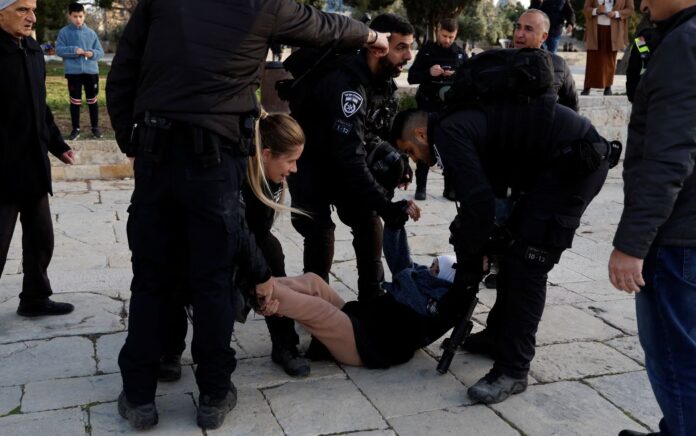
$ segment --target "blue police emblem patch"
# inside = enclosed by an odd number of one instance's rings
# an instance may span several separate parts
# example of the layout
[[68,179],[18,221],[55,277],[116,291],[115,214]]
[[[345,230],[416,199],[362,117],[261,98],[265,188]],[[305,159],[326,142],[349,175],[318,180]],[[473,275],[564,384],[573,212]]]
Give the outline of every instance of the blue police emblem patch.
[[348,118],[355,114],[359,109],[363,102],[363,97],[358,93],[354,91],[346,91],[342,93],[341,105],[344,115]]

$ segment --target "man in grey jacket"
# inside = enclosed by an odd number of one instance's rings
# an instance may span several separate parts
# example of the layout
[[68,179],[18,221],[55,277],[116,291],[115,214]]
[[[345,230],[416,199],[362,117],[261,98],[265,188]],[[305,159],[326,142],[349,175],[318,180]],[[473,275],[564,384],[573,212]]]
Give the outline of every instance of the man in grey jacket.
[[[696,435],[696,301],[696,176],[694,172],[696,149],[696,91],[692,78],[696,77],[696,0],[642,0],[641,9],[650,13],[660,35],[661,43],[652,53],[651,59],[637,87],[630,121],[624,170],[625,195],[624,210],[614,240],[614,250],[609,261],[609,279],[617,289],[627,292],[636,292],[636,307],[639,337],[645,352],[646,367],[655,396],[664,416],[660,423],[660,435]],[[620,435],[639,434],[625,430]]]

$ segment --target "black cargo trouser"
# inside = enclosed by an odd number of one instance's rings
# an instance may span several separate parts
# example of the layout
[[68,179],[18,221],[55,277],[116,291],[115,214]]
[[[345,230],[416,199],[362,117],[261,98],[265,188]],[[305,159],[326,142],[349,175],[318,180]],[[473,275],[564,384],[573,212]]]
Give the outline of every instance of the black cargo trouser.
[[135,160],[135,188],[130,208],[127,229],[133,267],[132,295],[130,303],[128,336],[118,358],[127,399],[136,405],[154,401],[159,360],[170,337],[171,310],[181,308],[180,301],[173,296],[180,287],[180,274],[175,271],[181,260],[180,253],[187,253],[185,271],[191,289],[194,312],[192,350],[193,360],[197,364],[196,379],[200,392],[217,399],[226,395],[231,386],[230,377],[236,365],[235,352],[230,345],[236,311],[231,296],[233,270],[240,244],[242,218],[239,195],[241,183],[245,174],[247,157],[223,150],[221,163],[205,169],[193,152],[193,146],[184,138],[169,145],[161,161],[156,162],[140,157]]
[[[381,260],[382,250],[383,227],[381,220],[375,211],[363,208],[358,205],[351,205],[339,203],[336,207],[340,220],[351,228],[358,272],[358,299],[363,301],[376,297],[382,292],[381,284],[384,280],[384,272]],[[304,237],[304,272],[312,272],[318,275],[328,282],[329,273],[333,259],[335,238],[334,233],[335,225],[331,218],[330,202],[312,202],[302,198],[298,191],[292,191],[293,207],[303,210],[311,215],[309,217],[295,213],[292,218],[293,227]]]
[[548,274],[564,250],[571,247],[574,234],[580,223],[580,219],[592,199],[597,195],[607,177],[608,165],[605,160],[598,170],[582,178],[570,178],[562,168],[554,168],[543,174],[531,190],[517,201],[506,224],[510,229],[516,241],[515,246],[502,256],[497,281],[497,297],[494,305],[488,316],[486,329],[497,346],[494,368],[511,377],[520,378],[527,376],[531,361],[535,354],[535,336],[544,309]]
[[20,300],[31,301],[41,301],[50,297],[52,293],[47,271],[54,250],[54,235],[47,193],[37,198],[8,203],[0,203],[0,276],[2,276],[18,215],[22,226],[22,255],[23,279],[22,290],[19,296]]

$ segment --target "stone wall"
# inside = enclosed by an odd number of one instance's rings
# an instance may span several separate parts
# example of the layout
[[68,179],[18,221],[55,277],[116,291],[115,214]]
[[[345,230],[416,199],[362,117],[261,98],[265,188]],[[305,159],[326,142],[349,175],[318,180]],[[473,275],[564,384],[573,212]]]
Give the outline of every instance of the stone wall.
[[[70,142],[77,155],[77,164],[72,166],[64,165],[51,156],[53,180],[119,179],[133,176],[132,168],[126,156],[122,154],[113,140],[84,140]],[[628,121],[630,114],[630,105],[625,96],[598,97],[591,96],[580,98],[580,113],[589,118],[601,134],[611,140],[619,140],[625,145]],[[401,96],[415,94],[415,88],[402,88],[398,91]]]

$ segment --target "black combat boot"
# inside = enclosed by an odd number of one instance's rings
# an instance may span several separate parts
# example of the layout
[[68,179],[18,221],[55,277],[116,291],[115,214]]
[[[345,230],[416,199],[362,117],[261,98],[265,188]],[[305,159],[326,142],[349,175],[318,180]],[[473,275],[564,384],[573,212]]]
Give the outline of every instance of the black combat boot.
[[199,400],[197,418],[197,425],[203,429],[217,429],[223,424],[226,416],[235,406],[237,401],[237,392],[236,387],[232,384],[226,396],[218,399],[202,394],[199,395]]
[[128,420],[132,427],[138,430],[143,430],[152,427],[158,423],[158,413],[154,402],[141,405],[135,405],[129,402],[126,397],[124,392],[122,391],[118,399],[118,411],[121,417]]
[[290,349],[273,345],[271,358],[274,363],[281,365],[287,374],[294,377],[307,377],[310,373],[310,365],[308,359],[299,355],[299,353],[296,348]]

